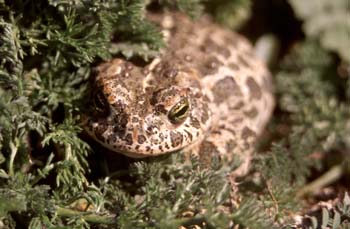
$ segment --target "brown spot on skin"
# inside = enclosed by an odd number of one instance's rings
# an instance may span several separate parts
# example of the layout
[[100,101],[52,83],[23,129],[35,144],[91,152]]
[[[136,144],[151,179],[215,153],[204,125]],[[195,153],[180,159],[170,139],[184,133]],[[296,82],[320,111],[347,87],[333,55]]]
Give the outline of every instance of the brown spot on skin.
[[233,63],[229,63],[228,65],[231,69],[235,71],[239,71],[239,69],[240,69],[238,64],[231,62]]
[[146,141],[146,137],[143,135],[138,135],[138,143],[140,144],[142,144]]
[[164,136],[163,133],[159,133],[158,138],[159,136],[160,141],[163,141],[164,140]]
[[252,145],[248,142],[245,142],[244,144],[244,148],[243,149],[245,150],[250,148],[251,146]]
[[112,131],[114,133],[120,133],[119,127],[117,126],[113,126]]
[[127,145],[132,145],[133,143],[132,133],[131,135],[130,133],[126,135],[124,139],[125,140]]
[[189,132],[187,130],[183,130],[187,133],[187,135],[190,140],[191,142],[193,138],[193,135]]
[[214,94],[214,101],[219,104],[225,101],[228,97],[233,96],[242,96],[242,93],[239,87],[236,82],[232,76],[226,76],[225,78],[220,80],[216,83],[212,89],[212,90]]
[[207,121],[209,118],[209,108],[207,104],[205,103],[203,106],[203,111],[201,117],[201,122],[203,123],[207,122]]
[[190,125],[195,128],[198,129],[200,129],[201,126],[199,120],[198,119],[191,116],[190,121]]
[[251,97],[251,99],[260,99],[262,96],[262,92],[260,87],[252,77],[248,77],[247,81],[246,82],[247,85],[249,89]]
[[251,64],[241,55],[238,55],[237,57],[239,62],[244,66],[249,69],[253,68],[249,65]]
[[217,53],[225,57],[226,58],[230,57],[231,53],[230,54],[230,50],[214,41],[209,35],[205,41],[204,40],[204,45],[202,46],[202,50],[207,53]]
[[146,131],[147,135],[150,135],[156,133],[157,127],[153,125],[149,125],[151,126],[148,126]]
[[237,146],[237,144],[234,140],[230,139],[230,140],[226,142],[225,148],[228,153],[233,151]]
[[118,134],[123,134],[125,133],[129,115],[125,112],[126,105],[119,100],[115,103],[111,105],[115,108],[114,109],[115,116],[113,120],[114,122],[114,127],[113,129],[114,131],[120,133]]
[[136,123],[140,120],[136,117],[132,117],[132,122],[134,123]]
[[154,108],[156,113],[160,114],[161,113],[165,114],[169,111],[166,110],[164,105],[163,104],[159,104],[154,107],[156,108]]
[[251,128],[245,127],[244,127],[242,131],[242,133],[241,137],[244,139],[246,139],[250,137],[254,137],[256,136],[255,132],[250,129]]
[[[188,82],[191,87],[200,89],[202,88],[199,80],[192,78],[187,80],[189,81]],[[199,90],[198,92],[194,92],[193,95],[196,98],[201,97],[203,95]]]
[[151,147],[150,149],[150,146],[146,146],[146,148],[145,148],[147,152],[150,151]]
[[217,72],[220,65],[221,66],[223,63],[218,60],[215,56],[209,56],[208,58],[203,61],[202,62],[198,67],[199,70],[203,76],[205,76],[213,74]]
[[112,133],[108,138],[111,143],[115,143],[117,140],[118,136],[114,133]]
[[[150,85],[154,85],[156,83],[154,79],[150,79],[146,82]],[[151,86],[150,88],[152,88]]]
[[229,58],[231,54],[230,50],[226,48],[222,48],[220,51],[220,55],[221,53],[225,58]]
[[223,37],[226,44],[231,45],[237,48],[239,42],[242,38],[239,34],[225,33]]
[[150,87],[146,87],[145,90],[147,93],[152,91],[153,89],[153,87],[151,85]]
[[202,162],[206,165],[210,165],[211,161],[214,157],[218,157],[219,156],[219,152],[216,147],[212,142],[208,141],[203,141],[200,146],[199,155],[201,162]]
[[244,106],[244,102],[242,101],[240,101],[231,108],[237,110],[238,110],[242,108]]
[[224,129],[227,131],[230,131],[228,132],[232,133],[233,136],[237,135],[236,134],[235,130],[234,130],[223,125],[222,128],[220,126],[220,129]]
[[159,145],[158,147],[160,151],[163,151],[163,149],[162,145]]
[[151,144],[155,145],[159,145],[160,141],[158,140],[160,139],[154,138],[151,139]]
[[169,145],[166,143],[165,142],[165,147],[166,149],[170,149]]
[[243,118],[237,118],[235,119],[230,122],[231,124],[235,124],[239,123],[243,121]]
[[254,107],[252,109],[244,112],[244,113],[247,117],[251,119],[255,118],[258,114],[258,110]]
[[163,76],[167,78],[172,78],[176,77],[177,73],[178,75],[178,70],[173,68],[168,68],[170,69],[166,69],[163,73]]
[[172,147],[176,147],[182,144],[183,140],[183,137],[181,133],[175,131],[171,131],[170,134],[170,138]]

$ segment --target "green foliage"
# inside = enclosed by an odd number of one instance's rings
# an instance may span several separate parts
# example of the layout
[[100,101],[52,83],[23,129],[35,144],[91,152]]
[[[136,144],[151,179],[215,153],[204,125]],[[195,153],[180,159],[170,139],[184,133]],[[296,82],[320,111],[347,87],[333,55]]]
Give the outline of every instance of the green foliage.
[[159,3],[170,8],[174,8],[180,11],[184,12],[194,18],[196,18],[198,17],[202,14],[203,10],[203,5],[201,4],[201,0],[158,0]]
[[[273,223],[265,212],[262,204],[255,198],[244,199],[239,206],[233,207],[230,203],[230,186],[227,177],[232,168],[214,161],[211,168],[204,168],[198,163],[197,159],[193,158],[190,163],[184,161],[183,157],[179,154],[174,154],[159,160],[151,160],[147,162],[137,162],[131,165],[127,172],[132,177],[134,182],[120,182],[120,180],[114,180],[114,183],[104,183],[100,185],[108,190],[107,196],[113,198],[110,204],[113,209],[118,209],[117,223],[119,228],[178,228],[181,226],[188,228],[192,228],[196,225],[205,228],[227,228],[232,222],[236,225],[247,226],[254,228],[269,228]],[[122,173],[118,172],[115,176],[121,178]]]
[[330,209],[326,208],[322,208],[321,212],[321,216],[318,220],[318,218],[314,216],[304,216],[305,220],[310,221],[311,225],[307,227],[308,229],[327,228],[335,229],[340,228],[349,228],[350,226],[350,198],[348,194],[349,193],[345,193],[343,200],[341,202],[337,203],[337,205]]
[[[295,195],[305,183],[310,175],[312,169],[321,169],[322,161],[312,157],[314,153],[325,153],[331,150],[338,150],[349,149],[350,123],[350,105],[348,99],[344,99],[346,88],[344,87],[346,79],[342,79],[338,76],[332,56],[322,49],[316,41],[306,41],[294,49],[284,60],[276,76],[276,86],[278,98],[278,108],[282,113],[279,119],[275,120],[276,129],[288,127],[288,134],[281,140],[273,143],[269,153],[258,155],[253,162],[253,171],[260,173],[260,178],[254,182],[258,189],[264,190],[266,194],[260,196],[262,202],[276,220],[282,222],[288,219],[290,211],[302,208]],[[334,162],[345,166],[350,161],[346,153],[342,156],[333,158]],[[346,169],[342,173],[347,174]],[[250,195],[251,191],[246,193]]]
[[348,50],[350,49],[350,22],[348,19],[348,14],[350,9],[349,2],[345,0],[330,1],[326,0],[311,0],[306,2],[302,0],[289,0],[289,2],[293,8],[297,16],[304,21],[303,29],[307,36],[314,39],[319,39],[324,48],[338,53],[344,61],[350,62],[350,55]]
[[289,117],[294,124],[293,129],[296,133],[308,132],[317,138],[318,143],[322,142],[323,149],[328,150],[335,147],[345,145],[349,148],[350,138],[350,125],[349,121],[350,111],[349,100],[346,96],[346,86],[348,79],[342,79],[337,73],[336,66],[333,58],[314,41],[307,41],[290,54],[282,65],[282,70],[276,75],[277,89],[280,96],[279,105],[282,110],[289,113]]
[[[178,228],[182,225],[188,226],[205,224],[212,228],[225,228],[230,220],[229,215],[225,215],[220,208],[221,204],[228,200],[229,194],[229,186],[226,176],[228,172],[228,168],[224,167],[213,169],[202,169],[195,159],[189,164],[184,162],[179,155],[175,154],[168,159],[161,161],[151,161],[147,163],[142,162],[133,164],[129,170],[131,177],[135,179],[137,183],[118,182],[111,191],[110,195],[116,200],[113,206],[118,206],[122,209],[119,213],[118,220],[118,224],[120,228]],[[130,196],[130,187],[136,195]]]
[[205,0],[205,5],[207,9],[210,13],[214,15],[215,19],[220,23],[225,25],[231,28],[237,28],[244,24],[244,22],[250,18],[251,14],[251,4],[252,4],[250,0]]
[[[30,217],[27,226],[34,227],[40,225],[52,226],[62,224],[66,214],[53,220],[53,216],[59,212],[58,206],[64,206],[83,195],[97,206],[94,200],[86,189],[91,186],[86,177],[89,167],[87,163],[88,145],[79,138],[78,133],[82,130],[79,126],[79,116],[76,115],[79,110],[80,99],[84,96],[87,79],[90,74],[90,64],[96,60],[110,58],[112,39],[122,41],[122,36],[132,35],[133,41],[148,46],[147,51],[142,51],[144,56],[153,55],[162,44],[161,37],[156,28],[144,19],[146,2],[142,1],[14,1],[7,2],[0,1],[0,142],[0,160],[1,190],[0,197],[3,203],[0,207],[2,224],[8,219],[9,225],[16,225],[11,216],[13,212],[22,212],[20,217]],[[87,225],[86,220],[74,217],[70,221],[65,221],[65,225]],[[57,180],[49,186],[36,185],[43,182],[47,183],[49,176]],[[21,185],[16,185],[21,180]],[[139,49],[135,49],[136,55]],[[10,196],[13,202],[9,202]]]
[[42,140],[41,144],[44,146],[50,144],[51,142],[59,147],[64,153],[64,159],[54,164],[57,171],[56,186],[59,188],[57,193],[67,198],[79,192],[84,189],[84,185],[89,184],[85,177],[85,171],[88,166],[86,159],[89,149],[87,143],[82,141],[77,135],[81,130],[77,123],[76,123],[70,118],[66,118],[63,123],[52,127],[52,131],[46,134],[45,138]]
[[0,207],[0,218],[3,224],[4,223],[3,219],[6,217],[9,212],[26,212],[28,216],[40,217],[41,218],[45,216],[54,212],[54,201],[48,197],[50,197],[49,190],[49,186],[43,185],[32,186],[33,176],[18,173],[14,176],[9,178],[5,185],[2,181],[2,186],[0,189],[0,198],[1,202]]

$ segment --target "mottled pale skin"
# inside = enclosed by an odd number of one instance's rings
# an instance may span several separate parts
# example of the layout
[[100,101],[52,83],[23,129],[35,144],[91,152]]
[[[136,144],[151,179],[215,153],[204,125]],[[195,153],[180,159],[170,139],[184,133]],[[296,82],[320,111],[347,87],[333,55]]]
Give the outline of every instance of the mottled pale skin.
[[[271,77],[269,72],[263,63],[255,57],[250,43],[243,37],[233,32],[214,24],[208,17],[204,17],[194,22],[182,14],[178,13],[150,14],[148,17],[162,29],[167,46],[158,57],[145,65],[141,65],[122,59],[115,59],[99,65],[96,69],[93,86],[90,112],[83,117],[85,130],[95,139],[109,149],[135,158],[139,158],[164,154],[180,150],[196,154],[201,158],[206,161],[216,156],[230,160],[234,154],[239,156],[243,163],[241,169],[246,170],[257,138],[261,133],[271,115],[274,104]],[[175,114],[175,118],[182,117],[175,121],[171,110],[177,110],[174,106],[180,107],[179,112]]]

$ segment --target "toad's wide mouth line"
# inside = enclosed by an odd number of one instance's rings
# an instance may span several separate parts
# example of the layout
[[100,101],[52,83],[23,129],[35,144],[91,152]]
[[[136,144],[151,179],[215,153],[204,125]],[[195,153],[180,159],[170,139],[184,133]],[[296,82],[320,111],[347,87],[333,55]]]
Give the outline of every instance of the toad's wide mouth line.
[[104,141],[106,138],[101,139],[92,131],[85,125],[84,129],[91,138],[96,141],[105,148],[113,152],[121,154],[133,158],[140,158],[155,157],[163,155],[181,151],[186,149],[186,151],[191,151],[192,147],[196,145],[202,141],[205,135],[198,136],[198,138],[189,140],[189,139],[185,140],[180,144],[176,146],[169,146],[170,142],[168,142],[169,147],[167,148],[164,146],[167,144],[152,144],[152,143],[140,145],[130,146],[123,144],[111,144],[107,141],[108,140]]
[[[140,152],[142,151],[135,151],[116,149],[109,145],[100,141],[97,141],[101,144],[106,148],[114,152],[119,153],[131,158],[140,159],[147,158],[165,156],[163,155],[179,152],[186,149],[186,152],[190,152],[193,147],[197,144],[203,140],[204,136],[203,137],[196,140],[186,145],[183,145],[179,147],[176,147],[171,150],[166,151],[162,151],[158,153],[149,154],[149,152],[141,153]],[[156,149],[158,148],[153,148]]]

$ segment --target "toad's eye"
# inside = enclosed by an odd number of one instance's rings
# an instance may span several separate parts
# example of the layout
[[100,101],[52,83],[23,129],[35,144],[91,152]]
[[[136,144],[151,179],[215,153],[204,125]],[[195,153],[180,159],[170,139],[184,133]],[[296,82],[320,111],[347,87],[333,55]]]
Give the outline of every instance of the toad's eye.
[[185,98],[181,100],[177,104],[172,107],[168,114],[168,117],[171,123],[175,124],[179,124],[183,122],[185,120],[189,113],[190,107],[189,100],[186,98]]
[[93,99],[93,102],[95,109],[96,112],[100,114],[99,115],[105,116],[108,115],[109,111],[109,108],[108,103],[104,95],[100,92],[96,93]]

